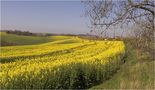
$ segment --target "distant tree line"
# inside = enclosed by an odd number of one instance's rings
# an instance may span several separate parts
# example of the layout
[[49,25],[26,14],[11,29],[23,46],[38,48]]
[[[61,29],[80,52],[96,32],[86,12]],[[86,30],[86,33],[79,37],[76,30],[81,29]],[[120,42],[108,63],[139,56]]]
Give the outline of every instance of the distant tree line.
[[9,34],[23,35],[26,36],[60,36],[58,35],[67,36],[88,36],[95,37],[93,36],[97,37],[98,36],[87,34],[66,34],[62,33],[58,34],[54,33],[33,33],[29,31],[13,30],[1,30],[1,32],[5,32]]
[[[60,33],[62,34],[47,33],[33,33],[29,31],[14,30],[13,30],[1,30],[1,32],[5,32],[9,34],[23,35],[26,36],[60,36],[58,35],[65,36],[77,36],[81,38],[92,40],[102,40],[106,38],[101,38],[97,35],[93,35],[86,33],[88,34],[66,34]],[[110,37],[105,39],[110,40],[121,40],[121,38],[120,37],[110,38]]]
[[5,32],[9,34],[14,34],[19,35],[32,36],[36,36],[36,34],[28,31],[24,31],[16,30],[2,30],[2,32]]
[[55,35],[57,34],[45,33],[33,33],[29,31],[25,31],[17,30],[1,30],[1,32],[5,32],[9,34],[23,35],[26,36],[50,36]]

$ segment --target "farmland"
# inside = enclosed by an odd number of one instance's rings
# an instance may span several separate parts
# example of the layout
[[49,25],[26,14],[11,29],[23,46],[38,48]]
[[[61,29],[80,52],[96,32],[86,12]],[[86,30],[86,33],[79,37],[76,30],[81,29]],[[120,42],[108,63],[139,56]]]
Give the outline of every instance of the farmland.
[[49,0],[19,1],[2,0],[1,5],[1,17],[0,40],[0,90],[12,90],[16,89],[23,90],[23,89],[30,90],[65,90],[63,89],[72,90],[78,90],[80,89],[87,90],[102,89],[100,90],[119,89],[132,89],[130,90],[138,89],[155,90],[155,33],[154,20],[155,14],[154,10],[155,6],[154,0],[81,0],[76,0],[75,2],[68,0]]
[[[0,60],[1,58],[0,84],[2,89],[25,89],[23,88],[32,89],[66,89],[71,88],[69,89],[78,88],[88,88],[98,83],[108,79],[109,78],[119,69],[124,57],[126,54],[126,49],[125,45],[123,41],[108,41],[88,40],[82,39],[78,37],[72,36],[57,36],[39,37],[36,38],[47,38],[47,42],[41,42],[45,40],[40,39],[38,40],[42,40],[38,43],[30,43],[30,45],[19,44],[21,39],[17,39],[18,35],[16,35],[16,42],[19,43],[18,46],[7,46],[1,47],[1,51]],[[13,42],[14,38],[13,39],[9,39],[8,38],[9,42]],[[29,39],[26,43],[29,43]],[[29,37],[31,36],[26,36]]]
[[27,36],[12,34],[8,34],[4,32],[0,32],[1,40],[1,45],[4,46],[7,44],[7,46],[10,45],[8,46],[17,45],[30,45],[46,43],[52,41],[60,40],[69,38],[68,37],[60,36],[47,37],[33,36]]

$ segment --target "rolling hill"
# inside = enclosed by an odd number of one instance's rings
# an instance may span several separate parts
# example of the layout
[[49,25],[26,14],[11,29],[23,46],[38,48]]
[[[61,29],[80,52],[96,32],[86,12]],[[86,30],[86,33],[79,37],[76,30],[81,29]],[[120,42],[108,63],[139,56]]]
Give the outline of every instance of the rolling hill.
[[34,44],[32,45],[36,44],[40,44],[49,42],[59,40],[67,39],[68,37],[68,39],[71,37],[67,36],[45,36],[47,37],[43,36],[25,36],[12,34],[8,34],[4,32],[0,32],[1,44],[1,46],[7,46],[22,45],[30,45]]

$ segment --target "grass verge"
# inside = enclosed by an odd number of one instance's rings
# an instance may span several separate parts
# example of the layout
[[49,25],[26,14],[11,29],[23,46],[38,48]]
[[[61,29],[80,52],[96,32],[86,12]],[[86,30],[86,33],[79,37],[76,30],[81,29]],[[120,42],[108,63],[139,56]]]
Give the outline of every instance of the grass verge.
[[128,45],[128,51],[126,61],[121,67],[115,75],[110,79],[96,86],[91,87],[90,89],[148,89],[146,90],[151,89],[155,89],[155,81],[154,83],[155,78],[154,75],[155,77],[154,69],[155,61],[150,58],[147,57],[147,61],[146,58],[147,55],[140,55],[138,50],[134,49]]

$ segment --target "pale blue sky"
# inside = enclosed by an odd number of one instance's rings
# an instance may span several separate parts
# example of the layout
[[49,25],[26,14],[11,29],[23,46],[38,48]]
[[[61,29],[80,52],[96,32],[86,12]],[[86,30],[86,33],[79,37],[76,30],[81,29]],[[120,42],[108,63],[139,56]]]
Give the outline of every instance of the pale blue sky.
[[89,24],[89,19],[88,21],[86,17],[80,17],[84,15],[84,8],[83,4],[79,1],[8,1],[4,2],[5,1],[1,2],[1,29],[11,29],[26,30],[34,32],[41,32],[60,33],[73,33],[77,34],[82,33],[87,33],[91,30],[87,27],[87,24]]

